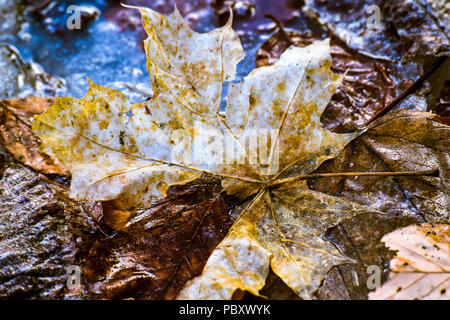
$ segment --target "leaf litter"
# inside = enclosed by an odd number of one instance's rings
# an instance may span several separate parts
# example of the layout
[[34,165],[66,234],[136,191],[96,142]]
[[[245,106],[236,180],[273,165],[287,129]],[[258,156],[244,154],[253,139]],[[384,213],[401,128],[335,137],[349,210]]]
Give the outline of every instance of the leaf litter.
[[[220,99],[223,79],[230,80],[234,77],[236,63],[243,57],[238,39],[228,24],[221,29],[200,36],[185,26],[180,15],[176,12],[167,18],[143,8],[144,21],[149,37],[145,44],[152,84],[158,91],[153,100],[131,106],[119,92],[90,83],[89,93],[82,99],[59,98],[53,107],[43,115],[35,118],[34,129],[39,132],[45,151],[64,163],[72,172],[71,196],[80,200],[117,200],[128,209],[135,210],[144,207],[162,197],[170,186],[191,181],[203,175],[213,175],[222,179],[222,185],[228,193],[251,198],[229,231],[228,235],[211,255],[201,276],[188,283],[180,296],[194,298],[229,297],[239,288],[258,294],[263,285],[270,266],[300,297],[311,298],[332,265],[352,262],[322,236],[326,230],[360,213],[375,211],[340,198],[311,191],[303,181],[296,181],[295,177],[313,172],[323,161],[335,157],[356,135],[337,135],[321,128],[320,116],[342,78],[330,73],[331,61],[328,41],[317,42],[306,48],[290,48],[273,67],[260,68],[251,73],[242,83],[231,85],[226,118],[219,115],[217,106]],[[204,163],[192,165],[183,158],[184,150],[177,150],[181,128],[188,137],[195,127],[195,121],[199,121],[209,129],[221,124],[221,136],[208,142],[203,154]],[[274,129],[276,138],[271,141],[269,162],[261,163],[251,148],[248,154],[242,146],[257,128]],[[190,44],[177,41],[178,47],[172,44],[174,36],[183,39],[192,37],[213,50],[220,48],[222,56],[205,60],[201,53],[195,57],[179,54],[196,50]],[[217,151],[227,141],[231,141],[235,163],[222,165]],[[275,145],[281,149],[279,163],[273,161]],[[257,263],[250,268],[241,268],[249,263],[248,253]],[[301,140],[291,134],[300,131],[303,136]],[[225,252],[226,260],[217,260]],[[260,173],[265,169],[269,171],[269,175]],[[216,290],[204,289],[213,286]]]

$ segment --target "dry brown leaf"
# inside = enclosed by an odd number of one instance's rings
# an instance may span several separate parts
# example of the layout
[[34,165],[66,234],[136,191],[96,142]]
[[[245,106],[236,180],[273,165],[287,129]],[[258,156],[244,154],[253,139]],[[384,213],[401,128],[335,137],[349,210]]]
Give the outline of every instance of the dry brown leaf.
[[34,135],[31,129],[31,123],[30,119],[35,115],[41,114],[49,108],[55,102],[54,98],[47,98],[29,97],[29,98],[6,100],[0,100],[0,142],[14,157],[18,161],[32,168],[37,171],[47,174],[57,174],[65,176],[69,176],[69,171],[57,160],[38,150],[40,143],[39,139]]
[[425,300],[429,299],[434,300],[450,300],[450,225],[433,225],[425,224],[423,225],[414,225],[401,229],[395,231],[383,237],[382,241],[391,249],[397,251],[397,254],[390,264],[391,273],[388,281],[381,287],[369,295],[370,300],[390,299],[388,300]]

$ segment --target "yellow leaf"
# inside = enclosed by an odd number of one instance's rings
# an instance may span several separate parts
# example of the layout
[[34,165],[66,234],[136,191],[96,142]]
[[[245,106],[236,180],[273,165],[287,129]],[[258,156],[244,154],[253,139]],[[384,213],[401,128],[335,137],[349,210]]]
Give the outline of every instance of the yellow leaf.
[[427,299],[436,300],[450,300],[450,225],[433,225],[425,224],[420,226],[414,225],[394,231],[384,236],[382,240],[389,248],[397,251],[396,256],[390,262],[390,267],[391,273],[388,281],[375,291],[369,295],[369,299],[374,300],[388,299],[391,300],[411,300],[416,299],[423,300]]
[[355,215],[370,211],[348,201],[309,190],[305,183],[284,179],[312,172],[325,160],[335,157],[357,134],[335,134],[323,129],[320,124],[321,115],[342,79],[330,71],[331,63],[329,40],[319,41],[305,48],[290,47],[275,65],[256,69],[241,82],[230,84],[225,117],[219,113],[224,81],[234,80],[237,63],[245,56],[238,37],[231,27],[231,19],[224,27],[202,34],[191,31],[177,10],[167,17],[149,9],[139,8],[148,37],[145,41],[148,68],[155,95],[152,100],[132,105],[128,103],[122,93],[91,83],[89,91],[83,99],[59,98],[51,109],[34,119],[33,128],[42,140],[42,148],[69,168],[72,174],[71,197],[82,200],[119,200],[125,208],[133,209],[147,207],[154,200],[163,196],[170,185],[186,183],[206,173],[221,179],[224,190],[243,199],[250,199],[226,237],[210,257],[202,275],[188,283],[179,298],[230,298],[235,290],[242,289],[257,294],[263,286],[270,266],[301,298],[310,298],[332,266],[352,262],[323,237],[326,230]]

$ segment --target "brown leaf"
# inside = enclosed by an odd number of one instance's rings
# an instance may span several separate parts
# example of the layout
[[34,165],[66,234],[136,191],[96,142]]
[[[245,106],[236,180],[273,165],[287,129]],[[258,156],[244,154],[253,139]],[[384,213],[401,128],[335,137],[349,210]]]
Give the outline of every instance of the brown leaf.
[[150,208],[129,212],[120,209],[117,202],[106,202],[105,221],[122,231],[110,237],[99,241],[94,245],[86,262],[84,273],[91,291],[97,293],[96,297],[111,299],[129,298],[144,299],[173,299],[188,280],[200,274],[206,261],[214,249],[226,234],[233,221],[229,214],[223,198],[219,195],[213,196],[212,191],[218,186],[216,182],[206,182],[202,184],[192,184],[188,186],[171,187],[168,192],[168,196],[153,204]]
[[397,110],[373,123],[367,132],[356,139],[336,158],[325,163],[319,170],[323,172],[349,172],[386,171],[417,171],[439,169],[439,177],[420,176],[410,177],[359,177],[324,179],[317,179],[313,184],[315,190],[323,190],[333,194],[338,193],[351,200],[387,213],[415,216],[431,222],[445,222],[449,220],[450,195],[449,174],[449,168],[450,162],[448,157],[449,149],[450,128],[436,120],[436,115],[428,113]]
[[437,121],[436,116],[427,113],[402,111],[398,110],[375,122],[367,132],[348,145],[338,157],[325,163],[319,168],[317,172],[413,171],[427,168],[431,169],[438,168],[440,177],[362,177],[325,179],[321,178],[310,182],[310,187],[316,190],[343,197],[354,202],[377,209],[385,214],[381,216],[369,215],[355,218],[330,231],[329,239],[338,245],[344,253],[358,261],[358,265],[337,267],[335,271],[329,274],[325,283],[318,293],[319,298],[335,297],[336,292],[346,292],[351,299],[365,299],[369,291],[365,283],[368,277],[367,266],[376,265],[384,270],[392,256],[379,241],[383,235],[401,227],[420,222],[449,222],[449,217],[450,193],[448,184],[449,164],[448,154],[449,150],[448,140],[450,136],[449,127]]
[[[339,1],[305,0],[306,4],[305,10],[310,16],[318,19],[321,24],[326,25],[328,29],[339,35],[341,39],[345,41],[354,49],[367,50],[371,53],[393,60],[391,61],[415,58],[442,53],[449,54],[448,21],[448,10],[446,6],[446,0],[403,0],[399,1],[379,0],[368,2],[364,2],[356,0]],[[370,18],[375,13],[368,8],[375,5],[380,9],[380,24],[376,29],[369,26]]]
[[380,288],[369,296],[372,300],[384,299],[395,300],[414,300],[419,299],[446,300],[450,299],[450,225],[433,225],[425,224],[420,226],[414,225],[401,229],[395,231],[385,236],[382,240],[390,248],[397,251],[397,254],[390,264],[391,273],[388,281]]
[[[396,86],[387,71],[387,66],[376,60],[344,47],[335,40],[331,40],[332,72],[345,75],[343,82],[338,88],[324,112],[321,119],[325,128],[338,132],[347,132],[362,128],[377,112],[394,100],[397,93]],[[256,62],[258,66],[270,65],[276,62],[281,54],[291,45],[304,47],[321,38],[309,32],[303,32],[292,30],[280,29],[264,43],[257,53]]]
[[35,115],[39,114],[47,110],[54,102],[54,98],[44,98],[30,97],[30,98],[6,100],[0,100],[0,142],[14,157],[18,161],[36,170],[45,174],[57,174],[65,176],[69,176],[68,170],[57,160],[52,158],[46,154],[39,151],[40,140],[32,133],[30,119]]

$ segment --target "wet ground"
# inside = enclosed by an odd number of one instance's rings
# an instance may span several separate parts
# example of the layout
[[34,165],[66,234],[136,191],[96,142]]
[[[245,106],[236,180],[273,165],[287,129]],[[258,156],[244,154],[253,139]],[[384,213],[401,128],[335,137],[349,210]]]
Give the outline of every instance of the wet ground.
[[[87,76],[98,84],[122,90],[133,103],[150,98],[152,93],[148,77],[142,43],[145,36],[141,24],[139,13],[135,10],[121,7],[118,1],[93,0],[76,2],[81,11],[81,28],[70,30],[67,25],[74,21],[70,7],[75,1],[52,1],[0,0],[0,16],[3,20],[0,26],[0,55],[4,50],[1,64],[6,64],[3,69],[9,74],[8,83],[17,82],[17,86],[0,85],[0,98],[21,97],[29,95],[65,95],[81,98],[87,90]],[[247,56],[238,67],[238,77],[242,78],[254,68],[256,51],[270,35],[275,25],[273,21],[263,16],[265,12],[275,12],[279,19],[285,22],[293,21],[299,15],[298,11],[284,4],[274,9],[270,1],[262,1],[267,5],[258,7],[258,11],[250,7],[235,8],[235,27],[240,34]],[[190,1],[124,1],[128,4],[149,6],[163,13],[170,13],[173,9],[173,3],[177,4],[181,12],[196,31],[205,32],[223,24],[228,17],[228,10],[220,7],[221,1],[202,0]],[[42,78],[42,74],[49,74],[39,83],[35,83],[37,78]],[[249,15],[254,18],[248,19]]]

